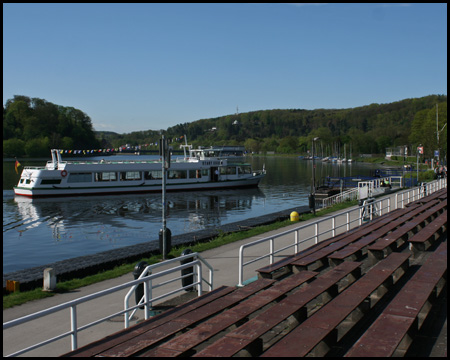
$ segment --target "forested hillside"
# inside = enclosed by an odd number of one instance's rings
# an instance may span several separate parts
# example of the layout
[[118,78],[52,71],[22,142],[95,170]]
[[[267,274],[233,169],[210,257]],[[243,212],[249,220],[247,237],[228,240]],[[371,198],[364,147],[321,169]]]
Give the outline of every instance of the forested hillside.
[[[436,104],[438,104],[440,129],[447,121],[447,96],[431,96],[409,99],[387,104],[375,104],[349,109],[327,109],[305,110],[298,109],[284,110],[269,110],[230,115],[212,119],[207,119],[178,125],[167,130],[169,136],[178,136],[186,133],[189,140],[195,142],[199,140],[203,145],[222,144],[245,144],[248,149],[254,151],[276,151],[281,153],[306,152],[310,147],[312,138],[319,137],[323,145],[332,151],[336,148],[342,149],[344,144],[351,144],[355,153],[384,153],[386,147],[405,145],[414,147],[420,143],[430,152],[436,147]],[[440,137],[441,148],[446,148],[446,126]]]
[[74,149],[86,149],[98,147],[100,142],[96,139],[90,117],[80,110],[70,107],[60,106],[39,98],[30,98],[26,96],[16,95],[13,99],[9,99],[6,103],[3,110],[3,154],[7,156],[50,156],[50,148]]
[[[247,150],[256,152],[273,151],[280,153],[306,153],[311,146],[311,139],[319,136],[321,148],[329,154],[343,149],[347,144],[347,151],[352,148],[353,154],[364,153],[384,153],[385,148],[405,145],[409,146],[409,154],[413,155],[418,144],[423,144],[426,157],[431,157],[437,148],[436,122],[436,103],[438,107],[439,146],[442,154],[447,153],[447,95],[431,95],[426,97],[409,99],[387,104],[375,104],[349,109],[319,109],[313,110],[291,109],[264,110],[223,116],[217,118],[205,119],[169,127],[164,133],[172,142],[172,146],[176,148],[185,141],[184,134],[194,146],[227,145],[245,145]],[[38,142],[44,150],[45,146],[62,148],[87,149],[99,146],[103,148],[117,148],[125,144],[156,150],[161,131],[147,130],[125,134],[117,134],[109,132],[97,132],[97,139],[93,138],[92,126],[89,117],[80,110],[55,105],[40,99],[30,99],[24,96],[15,96],[13,100],[9,100],[4,108],[4,154],[8,152],[5,143],[22,141],[27,154]]]

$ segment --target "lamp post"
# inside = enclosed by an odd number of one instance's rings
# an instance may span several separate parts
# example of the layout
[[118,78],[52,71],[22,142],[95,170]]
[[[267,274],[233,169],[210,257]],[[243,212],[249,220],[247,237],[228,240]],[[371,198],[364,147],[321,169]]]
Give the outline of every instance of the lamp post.
[[419,180],[419,155],[422,154],[423,154],[423,149],[422,144],[419,144],[418,148],[417,146],[417,184]]
[[313,167],[312,172],[312,181],[311,194],[309,200],[310,206],[313,210],[313,214],[315,215],[315,194],[316,190],[315,181],[315,142],[320,138],[318,137],[314,137],[312,143],[312,163]]

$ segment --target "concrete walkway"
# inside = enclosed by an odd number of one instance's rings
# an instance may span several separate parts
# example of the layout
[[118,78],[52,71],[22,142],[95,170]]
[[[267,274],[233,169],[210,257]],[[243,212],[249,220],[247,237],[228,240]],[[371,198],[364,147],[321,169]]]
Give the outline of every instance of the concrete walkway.
[[[70,309],[66,309],[56,313],[3,331],[3,352],[4,356],[70,330]],[[214,269],[214,289],[223,285],[234,286],[238,283],[238,259],[240,246],[255,240],[281,233],[308,223],[303,222],[292,224],[284,228],[200,253]],[[132,273],[120,277],[81,288],[75,291],[32,302],[3,311],[3,321],[5,322],[55,306],[87,295],[125,283],[134,279]],[[116,312],[123,310],[124,297],[128,289],[126,289],[77,306],[78,327]],[[80,332],[78,336],[78,347],[79,347],[123,329],[124,325],[123,315],[112,319]],[[70,337],[62,339],[24,354],[28,356],[58,356],[71,350]],[[256,275],[255,270],[268,264],[268,258],[248,267],[245,271],[244,281]],[[250,249],[245,253],[246,259],[262,255],[268,252],[268,244],[265,249],[259,246]],[[154,290],[154,296],[159,295],[163,290],[168,291],[180,287],[180,282],[169,285],[163,289],[159,288]],[[144,310],[139,310],[130,324],[142,321],[144,317]],[[301,233],[302,238],[313,235],[314,227]],[[292,243],[292,235],[286,235],[280,243]],[[344,221],[344,217],[336,219],[336,223]],[[386,199],[395,195],[390,194]],[[203,277],[207,277],[206,271]]]

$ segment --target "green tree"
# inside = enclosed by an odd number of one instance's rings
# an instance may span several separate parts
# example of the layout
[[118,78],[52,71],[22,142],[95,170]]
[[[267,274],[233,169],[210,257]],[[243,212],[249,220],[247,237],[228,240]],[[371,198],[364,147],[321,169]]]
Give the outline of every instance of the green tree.
[[15,138],[11,138],[13,139],[3,140],[3,153],[4,155],[13,157],[16,156],[23,156],[25,153],[24,147],[26,143],[22,140]]
[[50,152],[50,142],[48,137],[44,137],[42,138],[38,138],[32,139],[26,142],[25,147],[25,153],[30,157],[48,157]]

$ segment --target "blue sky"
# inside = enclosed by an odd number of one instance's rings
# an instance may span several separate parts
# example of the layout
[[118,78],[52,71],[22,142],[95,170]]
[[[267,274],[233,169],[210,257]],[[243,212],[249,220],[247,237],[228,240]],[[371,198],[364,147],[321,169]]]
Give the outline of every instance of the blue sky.
[[224,4],[3,4],[3,104],[17,94],[44,99],[55,104],[78,108],[90,116],[95,129],[123,133],[134,131],[166,129],[177,124],[236,113],[270,109],[287,109],[348,108],[377,103],[386,103],[433,94],[447,94],[447,4]]

